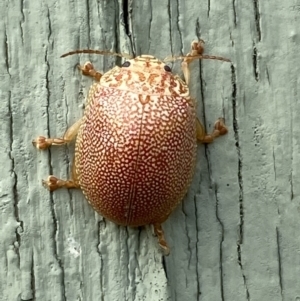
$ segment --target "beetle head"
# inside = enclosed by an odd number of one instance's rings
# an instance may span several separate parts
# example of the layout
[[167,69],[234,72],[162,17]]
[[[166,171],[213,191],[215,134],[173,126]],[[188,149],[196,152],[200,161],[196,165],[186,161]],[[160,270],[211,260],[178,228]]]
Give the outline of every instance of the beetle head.
[[179,76],[172,73],[170,67],[164,63],[164,62],[168,61],[183,60],[188,63],[196,59],[213,59],[227,61],[231,61],[221,57],[205,55],[202,54],[203,48],[201,43],[201,51],[199,51],[198,43],[195,47],[195,42],[192,43],[192,52],[186,56],[177,56],[169,57],[162,61],[150,55],[143,55],[133,58],[129,54],[118,53],[107,51],[84,49],[86,50],[76,50],[65,54],[60,57],[65,57],[69,55],[83,53],[97,54],[118,56],[128,59],[121,67],[116,67],[110,70],[101,77],[101,85],[116,89],[127,90],[142,95],[168,95],[186,97],[189,95],[189,90],[186,84]]
[[139,95],[169,95],[186,97],[189,93],[187,85],[183,82],[179,76],[172,73],[170,67],[163,62],[151,55],[142,55],[135,58],[128,60],[120,67],[115,67],[103,75],[101,79],[101,84],[105,86],[115,88],[113,89],[127,90],[135,93]]

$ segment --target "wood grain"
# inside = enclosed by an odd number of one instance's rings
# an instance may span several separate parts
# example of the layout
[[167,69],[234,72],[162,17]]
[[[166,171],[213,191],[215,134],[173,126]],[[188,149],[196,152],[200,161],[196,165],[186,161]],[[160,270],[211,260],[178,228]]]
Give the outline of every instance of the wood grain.
[[[28,300],[84,301],[99,300],[190,300],[213,301],[223,300],[238,301],[300,300],[300,184],[300,135],[299,26],[300,6],[293,0],[279,1],[182,1],[159,0],[137,1],[26,1],[0,1],[0,97],[0,163],[2,174],[0,178],[0,301]],[[224,116],[230,133],[209,146],[199,145],[197,168],[192,185],[183,203],[163,226],[172,252],[168,258],[163,258],[151,229],[135,229],[119,227],[95,214],[79,191],[60,190],[51,194],[41,186],[41,181],[51,173],[64,179],[69,176],[74,146],[59,147],[43,152],[35,150],[30,141],[39,135],[58,137],[82,115],[85,96],[92,81],[80,75],[75,65],[90,59],[99,70],[107,71],[121,59],[105,56],[75,55],[60,60],[60,55],[69,51],[86,48],[141,54],[152,54],[162,59],[170,55],[180,55],[188,53],[191,41],[200,37],[206,41],[206,53],[230,58],[233,64],[209,60],[193,63],[191,75],[191,92],[198,100],[198,115],[210,132],[217,117]],[[179,62],[170,65],[175,72],[181,72]]]

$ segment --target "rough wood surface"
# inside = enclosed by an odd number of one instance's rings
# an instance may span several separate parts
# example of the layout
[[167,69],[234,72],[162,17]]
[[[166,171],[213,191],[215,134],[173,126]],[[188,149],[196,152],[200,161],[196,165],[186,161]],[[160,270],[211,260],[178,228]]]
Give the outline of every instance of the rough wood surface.
[[[299,30],[300,4],[291,0],[258,1],[172,1],[168,0],[126,1],[53,1],[4,0],[0,2],[0,98],[0,164],[2,172],[0,179],[0,301],[31,300],[43,301],[148,300],[255,301],[300,300],[300,134]],[[164,225],[167,239],[171,247],[171,256],[163,258],[150,228],[134,229],[119,227],[95,214],[84,199],[80,191],[62,190],[51,194],[41,186],[41,182],[49,173],[67,179],[73,152],[72,145],[43,152],[35,151],[30,140],[41,134],[58,137],[82,115],[82,106],[91,80],[81,76],[75,66],[89,59],[101,70],[107,70],[116,64],[115,58],[83,55],[59,59],[60,55],[73,49],[90,48],[154,55],[160,58],[188,52],[191,40],[201,36],[206,42],[206,53],[225,56],[232,60],[232,64],[215,61],[193,63],[191,93],[198,99],[199,115],[209,131],[217,117],[225,116],[230,133],[209,146],[199,146],[197,168],[193,182],[184,202]],[[172,67],[176,72],[180,71],[178,62]]]

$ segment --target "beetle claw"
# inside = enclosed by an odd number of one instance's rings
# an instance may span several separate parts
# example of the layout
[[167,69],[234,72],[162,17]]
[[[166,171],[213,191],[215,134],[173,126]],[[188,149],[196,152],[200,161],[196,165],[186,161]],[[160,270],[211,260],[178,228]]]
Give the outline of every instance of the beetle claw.
[[59,179],[54,176],[50,175],[51,176],[48,176],[47,180],[42,180],[42,182],[43,186],[49,190],[49,191],[53,191],[59,188],[60,186],[58,185]]
[[102,74],[96,70],[95,69],[92,63],[88,61],[83,66],[79,65],[77,66],[80,71],[81,69],[82,74],[88,76],[93,77],[96,81],[100,81],[100,79],[102,76]]
[[223,118],[217,118],[219,119],[215,122],[214,129],[218,131],[219,131],[219,135],[223,135],[227,134],[228,130],[228,129],[225,124],[225,119]]
[[75,181],[77,180],[63,180],[56,177],[52,175],[48,176],[47,180],[42,180],[42,185],[50,191],[53,191],[60,188],[64,187],[65,188],[79,188],[79,184]]
[[38,136],[36,139],[32,140],[32,142],[33,146],[37,148],[37,149],[44,150],[48,148],[51,144],[49,144],[46,137],[42,136]]

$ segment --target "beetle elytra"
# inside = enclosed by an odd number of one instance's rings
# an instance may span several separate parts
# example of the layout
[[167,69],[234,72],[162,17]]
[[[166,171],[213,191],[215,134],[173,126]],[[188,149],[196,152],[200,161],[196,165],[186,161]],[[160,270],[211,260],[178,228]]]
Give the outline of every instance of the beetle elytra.
[[[40,135],[33,142],[38,149],[45,149],[52,145],[63,145],[76,138],[75,159],[72,170],[72,180],[62,180],[51,175],[43,184],[52,191],[58,188],[81,188],[88,201],[97,212],[117,224],[127,226],[141,226],[152,224],[164,253],[168,254],[169,250],[161,225],[182,200],[192,179],[196,160],[197,140],[206,143],[212,142],[216,137],[228,133],[222,117],[218,119],[211,134],[207,135],[196,116],[195,101],[190,95],[188,86],[190,79],[189,64],[196,59],[213,59],[230,61],[221,57],[203,55],[203,41],[192,42],[192,49],[186,56],[169,58],[169,60],[181,59],[185,81],[173,73],[165,63],[150,55],[143,55],[127,60],[121,67],[117,66],[103,74],[95,70],[91,62],[79,67],[83,74],[93,77],[96,81],[90,88],[83,117],[67,130],[63,138],[46,138]],[[95,53],[116,55],[128,58],[128,55],[92,50],[80,50],[68,53],[64,56],[76,53]]]

